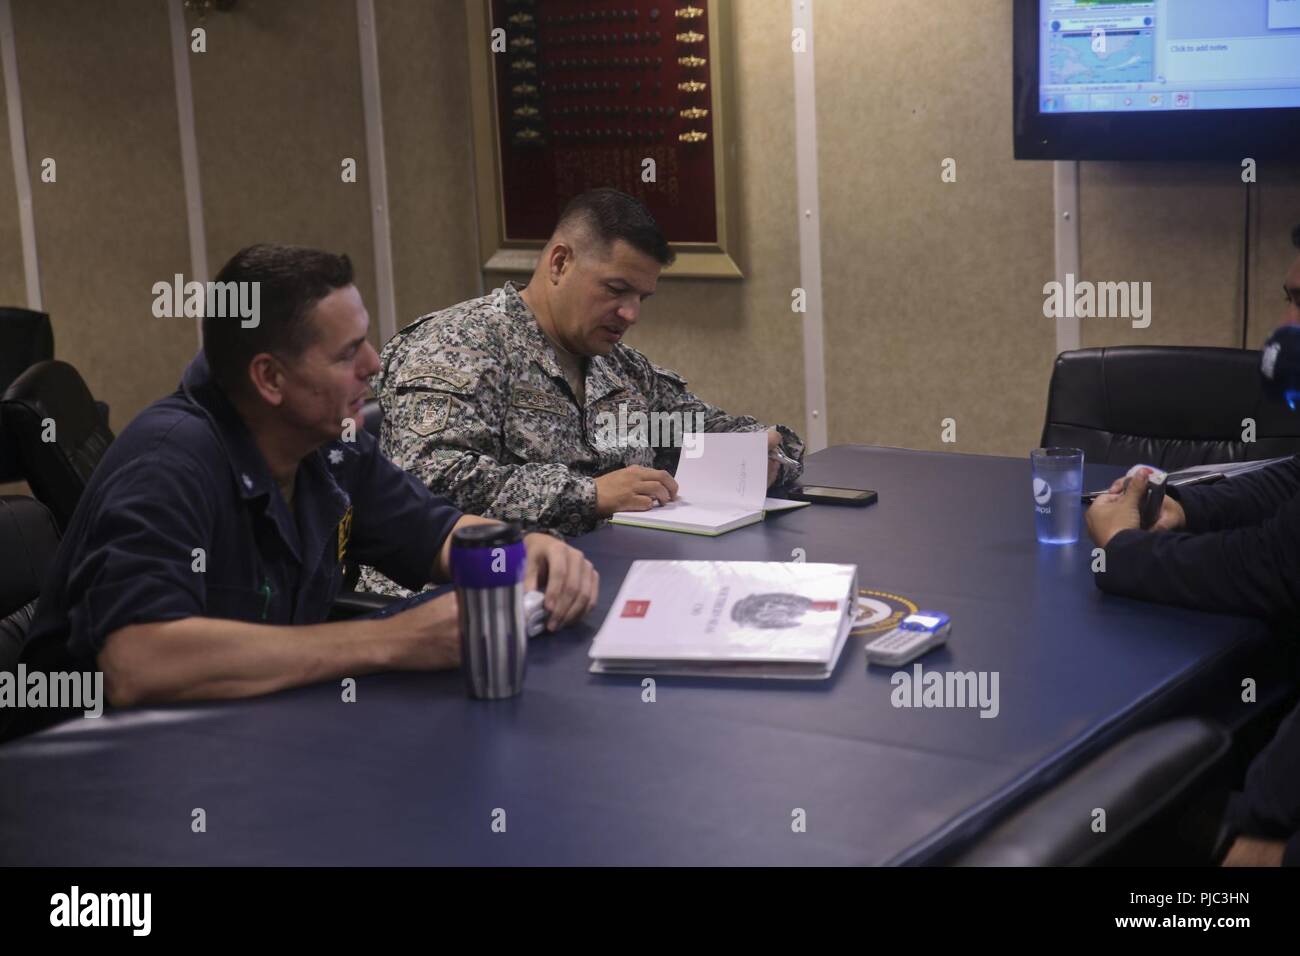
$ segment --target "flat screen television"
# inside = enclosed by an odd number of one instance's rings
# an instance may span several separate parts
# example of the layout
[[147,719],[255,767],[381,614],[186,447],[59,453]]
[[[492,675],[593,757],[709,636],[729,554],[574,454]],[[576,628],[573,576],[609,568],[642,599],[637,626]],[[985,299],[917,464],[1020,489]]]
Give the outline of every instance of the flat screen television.
[[1014,134],[1016,159],[1089,160],[1267,159],[1300,162],[1300,0],[1014,0]]

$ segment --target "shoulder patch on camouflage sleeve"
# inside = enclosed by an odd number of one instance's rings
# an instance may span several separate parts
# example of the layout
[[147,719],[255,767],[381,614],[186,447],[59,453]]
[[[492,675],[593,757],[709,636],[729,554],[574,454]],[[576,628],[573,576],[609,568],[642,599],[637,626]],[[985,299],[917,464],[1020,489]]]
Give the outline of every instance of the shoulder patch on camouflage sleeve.
[[[448,420],[452,398],[448,395],[418,395],[419,400],[409,420],[410,431],[421,437],[427,437],[445,428]],[[407,401],[418,397],[413,395],[404,397]]]
[[423,359],[415,358],[402,368],[395,381],[397,387],[423,385],[436,388],[448,387],[458,391],[467,391],[473,383],[474,375],[449,365]]

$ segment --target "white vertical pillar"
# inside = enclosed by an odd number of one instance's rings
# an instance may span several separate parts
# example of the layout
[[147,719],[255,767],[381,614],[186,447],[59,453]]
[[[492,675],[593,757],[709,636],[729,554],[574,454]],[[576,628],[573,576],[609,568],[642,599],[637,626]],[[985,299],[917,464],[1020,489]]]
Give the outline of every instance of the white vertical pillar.
[[358,0],[356,4],[367,158],[367,181],[369,185],[374,255],[378,301],[378,320],[381,343],[388,341],[396,333],[395,299],[388,198],[376,25],[373,0]]
[[795,132],[796,166],[800,253],[800,281],[806,297],[806,311],[803,316],[804,380],[807,416],[805,436],[808,453],[827,447],[827,425],[820,239],[820,221],[813,28],[813,0],[791,0],[793,28],[804,31],[807,46],[803,52],[794,52]]
[[[205,283],[209,280],[206,244],[206,235],[197,150],[190,66],[190,39],[184,16],[183,0],[169,0],[169,11],[171,42],[184,192],[186,205],[188,238],[190,258],[190,281]],[[196,330],[202,348],[202,318],[196,320]]]
[[32,310],[43,311],[43,305],[35,233],[32,194],[14,38],[14,30],[10,0],[0,0],[0,50],[6,93],[8,121],[18,208],[27,305]]
[[[1057,161],[1053,163],[1054,189],[1055,278],[1064,287],[1067,275],[1073,275],[1076,281],[1081,279],[1080,264],[1079,163],[1075,161]],[[1056,354],[1079,348],[1081,340],[1079,317],[1072,314],[1058,317],[1056,321]]]

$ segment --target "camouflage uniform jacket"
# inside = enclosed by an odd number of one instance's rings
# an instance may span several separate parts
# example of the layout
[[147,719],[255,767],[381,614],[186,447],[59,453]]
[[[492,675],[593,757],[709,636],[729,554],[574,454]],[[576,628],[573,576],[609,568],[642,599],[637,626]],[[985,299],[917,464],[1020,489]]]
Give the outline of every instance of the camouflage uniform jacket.
[[[590,358],[586,369],[584,406],[580,407],[560,365],[554,348],[512,282],[491,293],[422,317],[399,332],[382,350],[380,371],[371,383],[384,409],[380,448],[396,463],[466,512],[519,523],[526,529],[576,535],[597,527],[595,477],[633,464],[674,470],[681,445],[680,431],[731,432],[765,430],[769,427],[748,416],[732,416],[694,396],[678,374],[653,364],[638,351],[619,342],[609,355]],[[791,429],[778,425],[785,454],[801,462],[804,444]],[[364,570],[362,588],[399,593],[370,568]],[[802,469],[783,464],[779,482],[794,480]],[[678,415],[648,417],[653,412]]]

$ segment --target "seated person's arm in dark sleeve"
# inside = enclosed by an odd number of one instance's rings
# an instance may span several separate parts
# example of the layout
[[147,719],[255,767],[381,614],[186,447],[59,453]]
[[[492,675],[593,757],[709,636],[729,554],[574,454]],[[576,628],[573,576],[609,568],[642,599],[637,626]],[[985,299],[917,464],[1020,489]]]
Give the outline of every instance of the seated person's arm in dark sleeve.
[[1261,523],[1276,513],[1283,503],[1300,493],[1300,458],[1295,457],[1257,471],[1211,484],[1189,486],[1179,489],[1171,488],[1170,492],[1182,505],[1186,518],[1186,530],[1193,532],[1215,531]]
[[193,548],[208,546],[216,522],[230,517],[216,514],[211,502],[221,500],[197,469],[143,460],[114,478],[96,504],[82,559],[68,581],[72,648],[95,654],[110,704],[121,706],[182,700],[245,697],[342,676],[354,676],[383,669],[447,667],[455,665],[454,641],[434,638],[456,635],[455,609],[438,601],[383,620],[362,620],[305,626],[273,626],[206,617],[205,575],[192,569]]
[[430,582],[447,581],[449,571],[447,561],[452,530],[459,523],[475,523],[486,520],[464,515],[444,498],[436,496],[417,478],[398,467],[379,451],[376,444],[370,442],[359,450],[363,457],[358,486],[353,489],[353,522],[351,542],[355,558],[373,566],[386,576],[409,590],[417,591]]
[[205,565],[217,519],[213,503],[217,498],[200,465],[143,458],[124,467],[98,489],[95,499],[80,506],[89,512],[87,531],[67,579],[69,647],[79,661],[101,654],[108,636],[127,625],[183,619],[202,615],[206,604],[206,574],[195,569],[201,556]]
[[1125,530],[1114,534],[1105,545],[1105,570],[1093,574],[1097,586],[1109,593],[1217,612],[1247,614],[1270,620],[1294,620],[1300,612],[1300,494],[1284,503],[1273,516],[1261,524],[1198,534]]

